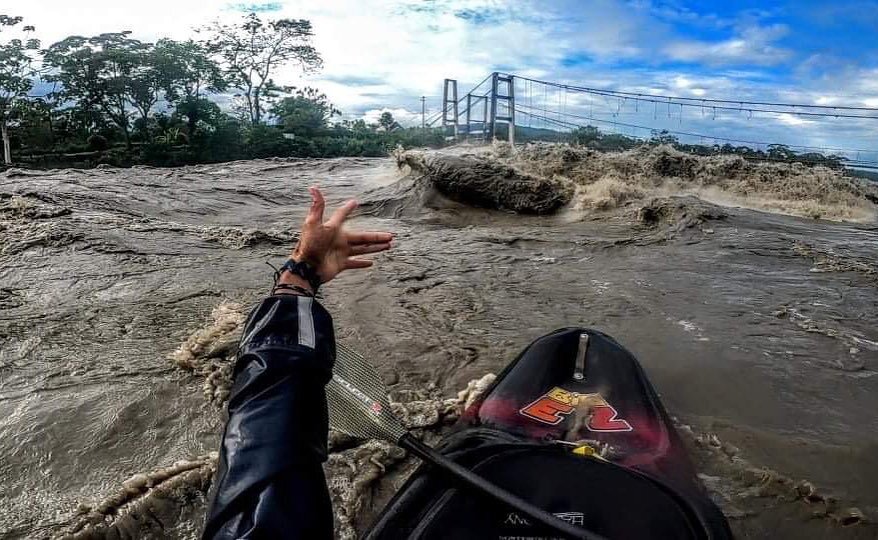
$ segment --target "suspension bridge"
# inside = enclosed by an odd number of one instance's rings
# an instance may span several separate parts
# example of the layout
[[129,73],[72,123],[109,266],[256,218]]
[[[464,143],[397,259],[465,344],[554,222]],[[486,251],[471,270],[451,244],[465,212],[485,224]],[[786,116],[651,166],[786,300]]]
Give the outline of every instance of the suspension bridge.
[[[515,145],[516,139],[570,141],[578,129],[590,127],[635,141],[668,140],[713,153],[748,153],[747,148],[762,159],[788,161],[824,161],[826,157],[839,161],[849,168],[878,170],[878,143],[872,141],[859,148],[827,145],[789,144],[790,139],[807,137],[816,126],[827,129],[827,133],[839,133],[852,140],[878,129],[878,108],[835,103],[827,105],[740,99],[722,99],[699,95],[684,96],[601,88],[548,81],[510,73],[494,72],[463,94],[459,94],[457,80],[445,78],[441,108],[423,121],[426,127],[444,127],[448,140],[489,141],[502,137]],[[762,141],[739,134],[753,131],[756,126],[760,132],[776,134],[781,141]]]

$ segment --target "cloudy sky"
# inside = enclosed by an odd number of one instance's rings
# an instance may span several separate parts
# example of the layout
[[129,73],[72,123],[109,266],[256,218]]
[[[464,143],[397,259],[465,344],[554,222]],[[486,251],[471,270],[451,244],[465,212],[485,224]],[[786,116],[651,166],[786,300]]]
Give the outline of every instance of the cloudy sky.
[[[254,3],[213,0],[152,0],[146,3],[123,0],[4,0],[2,12],[25,16],[45,45],[71,34],[88,35],[107,31],[130,30],[143,41],[166,37],[182,39],[192,36],[192,29],[215,19],[233,19],[255,9],[268,18],[290,17],[311,19],[315,29],[315,44],[326,62],[323,70],[304,81],[325,91],[348,118],[375,117],[383,110],[391,110],[403,123],[420,123],[420,96],[427,96],[428,111],[439,111],[443,78],[458,79],[461,95],[494,70],[587,87],[692,97],[878,107],[878,0],[861,0],[756,2],[659,0],[274,0]],[[792,115],[706,110],[699,107],[670,110],[654,104],[560,92],[520,81],[516,88],[520,103],[602,120],[601,128],[643,135],[643,130],[617,125],[613,122],[747,140],[871,150],[878,149],[878,120],[820,119]],[[277,77],[282,83],[303,83],[292,68]],[[520,114],[519,123],[540,125],[540,120]],[[568,117],[566,121],[589,122]]]

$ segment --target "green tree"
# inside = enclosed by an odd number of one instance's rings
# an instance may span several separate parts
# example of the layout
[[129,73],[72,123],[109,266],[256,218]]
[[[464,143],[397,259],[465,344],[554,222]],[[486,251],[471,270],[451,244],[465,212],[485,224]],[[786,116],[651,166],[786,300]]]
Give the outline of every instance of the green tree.
[[140,122],[144,129],[144,133],[149,137],[149,117],[152,110],[162,97],[164,88],[167,86],[166,81],[169,72],[163,62],[163,57],[155,49],[154,45],[149,43],[143,43],[130,50],[130,71],[127,75],[127,99],[140,115]]
[[44,60],[50,71],[45,79],[59,83],[61,87],[56,93],[58,98],[83,109],[91,117],[96,109],[106,115],[122,132],[127,146],[131,146],[130,129],[131,107],[148,111],[155,102],[153,91],[156,85],[145,72],[144,59],[151,45],[129,38],[130,31],[107,33],[92,37],[71,36],[50,46],[45,52]]
[[[34,26],[23,26],[22,31],[25,35],[25,39],[13,38],[6,42],[0,42],[0,138],[2,138],[4,163],[9,164],[12,162],[9,129],[12,123],[26,105],[36,72],[33,64],[34,56],[40,45],[38,40],[27,36],[34,30]],[[0,15],[0,32],[3,28],[10,29],[22,23],[23,18]]]
[[40,148],[49,149],[55,144],[55,136],[52,119],[53,114],[52,105],[44,99],[36,97],[23,103],[19,113],[18,120],[19,127],[17,133],[22,146],[32,149]]
[[155,61],[160,68],[164,75],[164,91],[169,102],[173,103],[182,98],[199,98],[208,93],[224,91],[227,86],[220,66],[211,58],[205,45],[191,40],[180,42],[169,39],[162,39],[155,43],[154,51]]
[[578,144],[584,145],[588,145],[597,141],[602,137],[602,134],[598,128],[594,126],[589,125],[576,128],[570,134],[573,141]]
[[271,113],[279,119],[284,131],[303,136],[313,136],[326,129],[333,116],[339,115],[342,113],[330,103],[326,95],[313,88],[307,87],[303,89],[296,89],[294,95],[280,100],[271,108]]
[[679,140],[674,134],[670,134],[668,130],[652,130],[650,142],[657,145],[666,144],[666,145],[675,146],[679,145]]
[[175,107],[176,112],[186,117],[187,132],[191,138],[204,112],[209,115],[212,111],[208,111],[210,102],[204,97],[210,93],[225,91],[227,87],[221,68],[209,55],[205,45],[191,40],[180,42],[169,39],[161,39],[155,45],[153,59],[162,74],[162,87],[165,99]]
[[788,146],[781,144],[770,144],[767,148],[767,154],[770,159],[781,160],[789,160],[795,158],[796,154]]
[[226,116],[217,104],[209,99],[204,97],[188,97],[177,103],[174,112],[174,117],[180,120],[186,125],[187,134],[190,138],[199,130],[203,130],[211,131],[218,125],[226,120]]
[[240,90],[251,124],[261,123],[265,107],[263,101],[264,95],[278,88],[271,76],[281,67],[294,63],[299,65],[305,73],[322,67],[322,60],[316,49],[310,44],[313,33],[311,23],[306,20],[282,19],[264,22],[254,13],[250,13],[241,23],[228,25],[217,22],[205,29],[211,35],[205,43],[208,51],[219,58],[229,85]]
[[397,124],[392,115],[389,111],[385,111],[379,116],[378,124],[382,127],[387,131],[389,131]]
[[353,132],[358,134],[362,134],[367,133],[371,131],[369,127],[366,123],[364,119],[357,119],[353,121],[344,121],[343,125],[348,129]]
[[47,81],[55,83],[55,89],[50,93],[50,97],[58,106],[59,113],[65,117],[73,130],[81,130],[83,137],[100,128],[104,120],[100,105],[102,95],[100,79],[98,75],[99,64],[92,49],[88,45],[88,39],[80,36],[71,36],[52,45],[44,51],[44,63],[49,70],[44,77]]

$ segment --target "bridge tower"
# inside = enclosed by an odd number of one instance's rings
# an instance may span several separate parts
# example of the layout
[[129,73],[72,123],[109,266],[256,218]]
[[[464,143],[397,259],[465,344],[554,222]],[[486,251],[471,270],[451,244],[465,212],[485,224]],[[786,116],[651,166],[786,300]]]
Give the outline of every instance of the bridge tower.
[[495,72],[492,75],[490,114],[490,133],[492,138],[496,137],[498,121],[506,123],[508,127],[508,137],[509,143],[514,145],[515,125],[515,107],[514,84],[514,76]]
[[[459,135],[459,113],[458,104],[457,81],[452,79],[444,79],[442,114],[442,122],[443,130],[446,134],[446,140],[451,139],[457,140]],[[447,125],[453,125],[453,134],[450,138],[447,134]],[[449,113],[453,114],[449,119]]]

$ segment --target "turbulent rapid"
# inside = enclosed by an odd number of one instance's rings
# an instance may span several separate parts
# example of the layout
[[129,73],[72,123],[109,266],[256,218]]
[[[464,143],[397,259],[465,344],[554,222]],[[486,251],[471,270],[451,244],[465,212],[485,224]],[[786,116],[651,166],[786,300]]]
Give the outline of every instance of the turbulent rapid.
[[[356,225],[395,231],[398,242],[370,271],[345,274],[324,291],[341,341],[372,359],[390,387],[393,406],[411,428],[434,440],[472,397],[532,339],[562,326],[587,325],[610,333],[638,356],[692,449],[703,480],[741,538],[874,538],[878,532],[878,296],[878,189],[826,169],[689,156],[661,147],[608,155],[561,145],[534,145],[515,151],[505,147],[402,154],[395,159],[261,160],[170,169],[147,168],[40,171],[9,170],[0,174],[0,519],[2,538],[195,538],[201,525],[228,393],[231,360],[248,307],[269,290],[273,265],[282,262],[307,207],[307,185],[321,184],[333,205],[350,196],[364,201]],[[355,441],[333,434],[328,470],[339,538],[353,538],[364,529],[416,463],[386,443]]]

